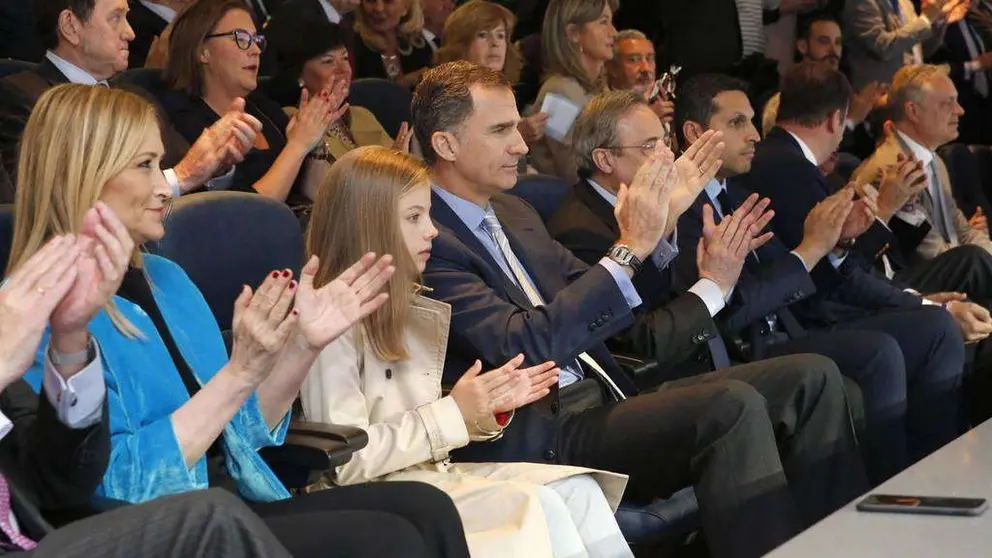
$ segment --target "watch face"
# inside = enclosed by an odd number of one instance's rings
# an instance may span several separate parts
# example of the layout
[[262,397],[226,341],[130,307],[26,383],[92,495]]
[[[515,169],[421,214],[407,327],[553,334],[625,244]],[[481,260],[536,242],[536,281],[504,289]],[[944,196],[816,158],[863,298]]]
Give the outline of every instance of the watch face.
[[620,245],[622,246],[616,246],[611,250],[610,257],[618,263],[622,265],[628,265],[633,257],[632,251],[628,247]]

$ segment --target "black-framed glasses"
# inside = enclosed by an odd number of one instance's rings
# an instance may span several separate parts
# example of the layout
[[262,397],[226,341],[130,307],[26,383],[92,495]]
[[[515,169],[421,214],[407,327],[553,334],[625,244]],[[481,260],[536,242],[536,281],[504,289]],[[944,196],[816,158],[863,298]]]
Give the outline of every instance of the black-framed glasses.
[[219,38],[224,37],[233,37],[237,46],[242,50],[249,50],[253,42],[257,45],[260,51],[264,51],[267,45],[267,41],[264,35],[256,33],[254,34],[245,29],[238,28],[228,32],[211,34],[207,35],[205,39]]
[[630,149],[640,149],[643,153],[648,154],[655,150],[656,147],[661,138],[653,138],[648,140],[644,143],[639,145],[613,146],[602,146],[603,149],[619,150]]

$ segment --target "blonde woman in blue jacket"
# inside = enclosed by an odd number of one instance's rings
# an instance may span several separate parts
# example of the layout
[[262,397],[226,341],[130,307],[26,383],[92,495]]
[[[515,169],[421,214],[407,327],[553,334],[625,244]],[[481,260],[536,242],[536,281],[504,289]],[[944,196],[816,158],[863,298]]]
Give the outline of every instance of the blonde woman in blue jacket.
[[[172,193],[159,167],[163,149],[154,107],[137,95],[105,87],[62,85],[46,92],[34,110],[22,137],[11,269],[16,270],[52,236],[73,232],[94,238],[99,287],[80,294],[58,323],[89,324],[90,335],[99,343],[105,377],[111,437],[110,463],[98,494],[135,503],[219,485],[245,498],[294,556],[325,556],[330,545],[338,556],[449,556],[463,558],[469,553],[451,500],[432,487],[409,483],[397,490],[382,485],[292,497],[257,453],[260,448],[281,444],[299,386],[320,349],[388,298],[379,292],[393,271],[389,258],[368,254],[320,289],[312,288],[316,262],[304,269],[298,285],[288,270],[274,271],[254,293],[246,286],[235,304],[232,351],[229,359],[217,325],[201,293],[176,263],[142,253],[135,248],[164,236],[163,218]],[[43,351],[27,378],[40,382]]]

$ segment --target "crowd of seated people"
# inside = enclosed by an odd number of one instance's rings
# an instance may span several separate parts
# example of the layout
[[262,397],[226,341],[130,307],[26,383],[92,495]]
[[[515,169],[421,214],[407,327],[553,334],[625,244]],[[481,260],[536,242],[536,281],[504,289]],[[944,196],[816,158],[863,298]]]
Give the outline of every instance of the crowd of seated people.
[[[621,508],[657,506],[691,488],[695,520],[667,550],[737,558],[761,556],[992,416],[992,244],[984,208],[992,208],[992,168],[986,168],[992,47],[987,6],[973,0],[878,3],[736,1],[733,20],[706,27],[729,7],[720,2],[405,0],[34,0],[14,17],[35,22],[33,39],[0,37],[0,51],[26,60],[0,68],[0,199],[13,222],[0,292],[0,517],[0,548],[32,555],[254,556],[597,557],[650,556],[628,533]],[[270,204],[298,218],[303,260],[236,291],[230,330],[222,332],[207,293],[181,265],[155,253],[170,228],[170,208],[212,197],[205,189]],[[360,432],[368,442],[298,483],[290,483],[272,456],[296,443],[291,424],[301,421]],[[538,179],[553,211],[539,214],[516,186]],[[719,30],[732,38],[704,50],[698,40]],[[376,91],[402,103],[373,102]]]

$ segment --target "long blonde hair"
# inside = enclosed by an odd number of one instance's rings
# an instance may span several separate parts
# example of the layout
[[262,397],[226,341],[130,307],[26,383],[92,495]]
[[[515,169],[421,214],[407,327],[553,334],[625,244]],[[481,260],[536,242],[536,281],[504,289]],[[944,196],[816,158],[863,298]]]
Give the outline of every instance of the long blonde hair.
[[[423,12],[420,0],[397,0],[407,2],[408,8],[407,14],[401,18],[397,32],[397,38],[401,41],[399,51],[401,55],[409,55],[412,51],[413,47],[422,48],[427,44],[423,36],[424,20]],[[384,38],[373,30],[365,20],[364,11],[360,5],[355,11],[355,29],[365,44],[381,53],[386,50],[387,44]],[[403,49],[402,42],[407,42],[407,48]]]
[[559,75],[576,79],[589,93],[597,93],[606,89],[606,76],[605,65],[600,75],[593,82],[586,74],[580,62],[580,51],[578,46],[569,40],[567,29],[569,25],[581,27],[599,19],[607,4],[615,14],[619,6],[619,0],[552,0],[546,10],[541,37],[543,62],[546,76]]
[[419,280],[416,264],[409,253],[401,230],[397,211],[400,197],[416,187],[428,187],[428,172],[420,162],[405,154],[380,146],[365,146],[348,152],[335,162],[327,172],[316,196],[307,233],[306,246],[307,256],[316,255],[321,259],[314,286],[322,286],[344,271],[370,250],[379,255],[392,254],[396,271],[386,289],[390,298],[383,306],[362,321],[362,333],[379,359],[388,362],[402,361],[410,357],[403,340],[403,332],[415,285]]
[[[137,155],[145,137],[151,132],[160,133],[153,105],[136,94],[100,86],[65,84],[51,89],[42,95],[32,112],[21,139],[16,187],[14,233],[7,273],[13,272],[41,248],[46,241],[56,235],[80,232],[85,213],[97,202],[105,184],[128,166]],[[141,332],[123,316],[112,300],[104,308],[119,331],[130,337],[141,337]],[[136,250],[132,257],[134,265],[141,265],[140,252]]]
[[466,59],[470,46],[480,32],[493,30],[502,22],[506,33],[507,50],[502,71],[510,82],[515,84],[519,81],[523,62],[518,48],[510,41],[517,18],[506,8],[498,4],[484,0],[472,0],[455,9],[445,22],[442,46],[434,55],[434,66],[448,62]]

